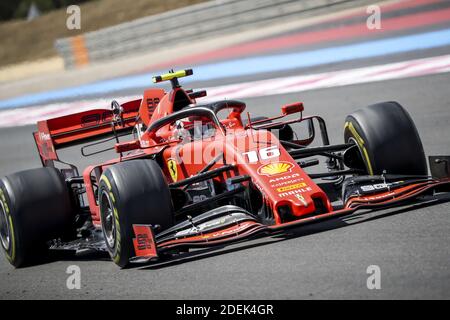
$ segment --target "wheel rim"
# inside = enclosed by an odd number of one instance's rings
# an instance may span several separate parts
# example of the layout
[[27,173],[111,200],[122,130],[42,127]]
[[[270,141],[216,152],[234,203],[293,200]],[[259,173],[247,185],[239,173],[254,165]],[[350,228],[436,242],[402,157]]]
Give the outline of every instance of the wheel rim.
[[9,222],[9,220],[7,217],[3,202],[1,200],[0,203],[0,236],[2,247],[7,251],[9,251],[10,247],[11,239],[11,230]]
[[103,189],[101,199],[101,206],[102,214],[103,222],[102,220],[103,229],[107,244],[112,249],[114,248],[116,241],[116,224],[114,216],[113,207],[111,203],[110,198],[107,192]]

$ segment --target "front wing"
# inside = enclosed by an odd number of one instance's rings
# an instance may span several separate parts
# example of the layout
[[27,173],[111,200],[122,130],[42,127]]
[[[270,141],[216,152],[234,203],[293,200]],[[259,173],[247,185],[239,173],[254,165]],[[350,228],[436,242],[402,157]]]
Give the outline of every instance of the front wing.
[[244,240],[260,235],[267,235],[279,233],[290,228],[294,228],[304,225],[353,214],[357,211],[364,209],[373,210],[401,205],[413,202],[419,196],[426,194],[434,195],[441,192],[450,192],[450,178],[443,179],[431,179],[421,182],[405,183],[404,180],[400,187],[367,195],[357,195],[349,198],[341,209],[276,225],[266,225],[259,222],[256,217],[239,207],[228,205],[212,210],[180,224],[155,236],[152,225],[134,225],[135,237],[134,241],[136,257],[131,258],[131,262],[141,263],[157,259],[161,254],[192,248],[202,248],[228,244]]

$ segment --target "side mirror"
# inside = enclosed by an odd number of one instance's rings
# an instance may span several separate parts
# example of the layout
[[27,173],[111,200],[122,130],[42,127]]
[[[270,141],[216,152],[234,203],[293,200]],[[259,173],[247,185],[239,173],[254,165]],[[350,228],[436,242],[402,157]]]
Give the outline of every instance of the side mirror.
[[138,140],[134,140],[129,142],[117,143],[114,147],[117,153],[121,153],[130,151],[134,150],[139,149],[141,148],[140,141]]
[[298,102],[290,104],[289,104],[282,106],[281,111],[283,115],[288,115],[301,112],[304,111],[304,107],[302,102]]

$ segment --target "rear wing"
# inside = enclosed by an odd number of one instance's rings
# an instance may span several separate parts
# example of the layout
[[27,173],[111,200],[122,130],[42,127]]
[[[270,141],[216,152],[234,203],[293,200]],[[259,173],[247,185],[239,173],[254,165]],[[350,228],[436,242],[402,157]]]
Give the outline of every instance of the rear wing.
[[37,126],[38,131],[33,133],[34,138],[38,149],[41,160],[44,166],[59,160],[56,150],[71,145],[81,143],[89,139],[99,138],[104,135],[113,134],[115,130],[116,132],[131,131],[136,123],[139,109],[142,100],[140,99],[127,102],[121,105],[123,109],[122,117],[123,121],[113,127],[113,114],[112,110],[104,109],[95,109],[46,120],[38,121]]

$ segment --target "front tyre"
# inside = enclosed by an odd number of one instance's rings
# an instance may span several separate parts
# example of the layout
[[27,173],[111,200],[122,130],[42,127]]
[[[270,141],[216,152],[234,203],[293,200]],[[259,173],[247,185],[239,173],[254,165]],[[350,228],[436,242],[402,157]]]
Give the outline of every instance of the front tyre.
[[412,119],[403,107],[398,102],[384,102],[368,106],[354,112],[346,118],[344,130],[344,139],[346,143],[353,142],[358,146],[365,166],[369,175],[378,175],[384,172],[391,174],[420,175],[428,175],[426,159],[421,140]]
[[101,176],[98,193],[102,228],[108,250],[113,261],[122,268],[127,266],[130,260],[135,254],[133,242],[134,235],[133,224],[159,225],[160,232],[174,225],[173,207],[169,188],[161,169],[154,160],[135,160],[118,163],[108,168]]

